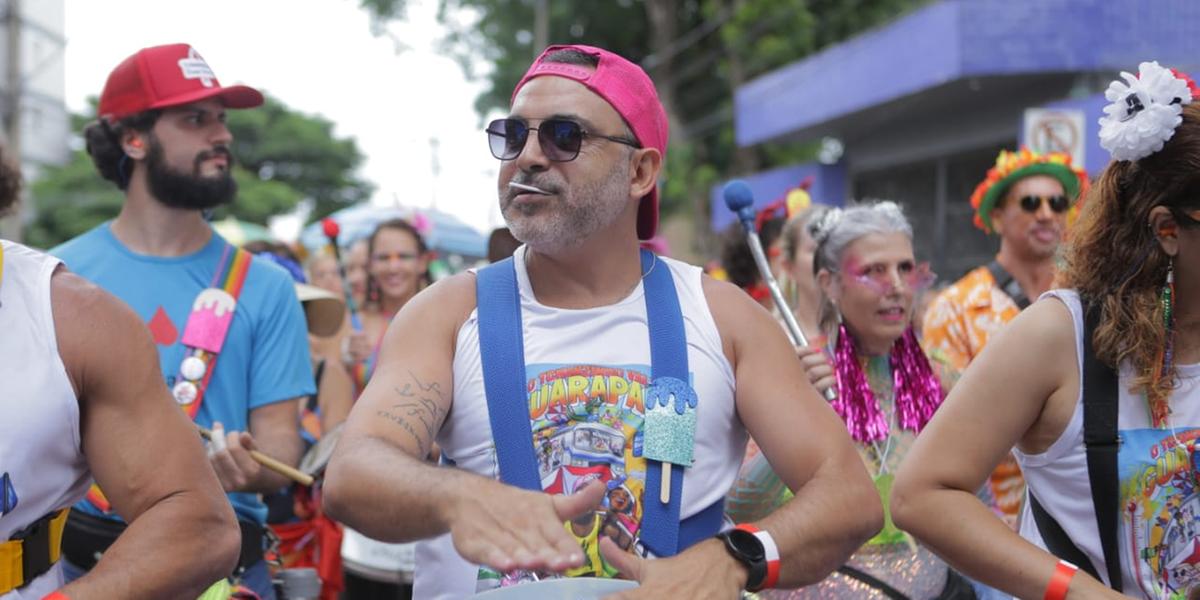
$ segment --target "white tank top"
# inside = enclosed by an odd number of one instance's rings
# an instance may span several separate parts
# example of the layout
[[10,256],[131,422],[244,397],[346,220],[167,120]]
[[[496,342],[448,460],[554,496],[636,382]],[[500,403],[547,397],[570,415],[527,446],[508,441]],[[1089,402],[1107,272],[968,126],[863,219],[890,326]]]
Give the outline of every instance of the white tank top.
[[[57,259],[12,242],[0,240],[3,248],[3,270],[0,279],[0,369],[0,540],[4,540],[49,513],[69,507],[84,496],[91,479],[81,448],[78,402],[58,352],[51,304],[50,285],[51,275],[60,263]],[[40,598],[63,584],[58,566],[20,590],[0,596],[0,600]]]
[[[1143,394],[1129,393],[1129,365],[1122,365],[1119,375],[1119,408],[1118,429],[1121,442],[1118,458],[1118,474],[1121,493],[1120,543],[1124,594],[1139,598],[1170,598],[1172,590],[1183,592],[1200,584],[1200,457],[1194,445],[1200,434],[1200,364],[1178,365],[1179,386],[1169,398],[1172,411],[1169,429],[1154,429]],[[1060,437],[1042,454],[1029,454],[1013,449],[1030,490],[1091,562],[1106,583],[1108,578],[1094,513],[1083,438],[1082,386],[1071,420]],[[1068,290],[1055,290],[1042,295],[1062,302],[1071,310],[1076,332],[1076,362],[1082,374],[1084,322],[1078,293]],[[1021,535],[1044,548],[1027,501],[1021,520]]]
[[[543,486],[550,493],[570,493],[592,479],[606,480],[610,491],[602,507],[573,533],[584,547],[586,574],[605,573],[597,551],[598,535],[605,535],[636,546],[646,462],[640,454],[641,389],[649,373],[650,354],[643,289],[640,283],[626,298],[610,306],[578,310],[553,308],[538,303],[531,290],[521,247],[514,255],[520,294],[531,417]],[[693,466],[686,471],[681,503],[681,518],[687,518],[723,498],[735,481],[748,437],[735,409],[733,369],[723,352],[721,339],[701,287],[701,269],[660,256],[654,268],[671,268],[682,310],[692,382],[699,398]],[[436,440],[443,454],[465,470],[498,479],[498,469],[484,391],[478,341],[477,313],[473,312],[458,332],[453,368],[454,376],[453,408]],[[455,553],[449,534],[417,544],[414,597],[440,600],[466,597],[500,583]]]

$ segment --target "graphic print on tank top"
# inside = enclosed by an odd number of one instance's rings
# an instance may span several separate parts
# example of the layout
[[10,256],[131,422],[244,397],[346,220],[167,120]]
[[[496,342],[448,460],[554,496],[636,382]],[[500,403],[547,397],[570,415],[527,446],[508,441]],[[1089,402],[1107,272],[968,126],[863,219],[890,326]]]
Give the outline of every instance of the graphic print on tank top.
[[[649,365],[608,366],[568,364],[535,364],[526,367],[531,427],[542,489],[549,494],[573,494],[595,479],[603,482],[608,490],[598,509],[563,525],[579,542],[584,554],[584,564],[565,573],[569,577],[615,577],[618,571],[602,559],[599,548],[599,540],[606,536],[627,551],[644,554],[639,537],[646,472],[646,460],[642,453],[643,420],[645,416],[644,393],[650,379]],[[544,574],[516,573],[501,575],[485,568],[480,570],[477,590],[483,590],[545,578]]]
[[1124,527],[1128,535],[1122,537],[1127,546],[1123,552],[1143,592],[1150,598],[1185,599],[1191,590],[1200,590],[1200,465],[1195,451],[1200,429],[1129,429],[1120,432],[1119,473]]

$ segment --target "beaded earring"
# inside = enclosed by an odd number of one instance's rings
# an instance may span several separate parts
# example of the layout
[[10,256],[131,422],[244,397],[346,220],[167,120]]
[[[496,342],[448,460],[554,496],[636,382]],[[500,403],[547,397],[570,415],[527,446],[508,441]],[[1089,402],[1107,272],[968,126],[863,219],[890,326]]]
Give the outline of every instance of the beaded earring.
[[1160,293],[1160,306],[1163,314],[1164,344],[1159,356],[1158,367],[1152,379],[1148,394],[1148,400],[1150,404],[1151,415],[1155,426],[1161,428],[1166,426],[1169,413],[1168,394],[1160,392],[1160,382],[1169,374],[1173,359],[1174,315],[1173,310],[1174,293],[1173,256],[1169,260],[1165,282]]

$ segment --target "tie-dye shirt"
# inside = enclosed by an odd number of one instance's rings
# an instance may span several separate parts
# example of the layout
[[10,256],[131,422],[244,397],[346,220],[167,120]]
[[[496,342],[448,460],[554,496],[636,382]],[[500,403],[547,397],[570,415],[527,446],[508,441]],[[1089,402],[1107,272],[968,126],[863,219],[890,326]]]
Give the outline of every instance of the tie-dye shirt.
[[[930,355],[935,357],[950,371],[943,378],[944,382],[956,381],[959,376],[997,333],[1020,313],[1020,309],[1012,298],[998,287],[986,265],[972,271],[938,295],[930,305],[924,317],[922,336],[922,345]],[[1009,454],[995,469],[980,495],[1006,523],[1015,528],[1024,494],[1024,481],[1014,459]]]

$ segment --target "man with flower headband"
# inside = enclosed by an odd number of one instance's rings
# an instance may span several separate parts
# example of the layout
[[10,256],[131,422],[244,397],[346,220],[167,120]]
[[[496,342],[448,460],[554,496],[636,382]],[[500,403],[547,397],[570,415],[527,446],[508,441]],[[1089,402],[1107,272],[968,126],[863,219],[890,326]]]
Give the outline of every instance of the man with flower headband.
[[[1070,213],[1088,185],[1086,173],[1071,164],[1071,156],[1060,153],[1040,154],[1023,147],[1015,152],[1001,151],[995,163],[971,196],[975,226],[1000,238],[1000,250],[993,261],[972,271],[938,295],[926,311],[923,324],[923,344],[929,353],[947,366],[948,383],[952,383],[998,332],[1034,299],[1050,288],[1054,280],[1058,251],[1064,237]],[[996,469],[982,493],[989,498],[993,508],[1014,528],[1024,492],[1023,482],[1014,461],[1008,458]]]
[[[1110,85],[1100,129],[1101,144],[1113,158],[1093,186],[1064,254],[1058,285],[1016,318],[973,363],[916,444],[898,477],[891,507],[897,523],[933,547],[969,575],[1020,598],[1134,598],[1180,600],[1200,597],[1200,471],[1196,467],[1200,422],[1200,167],[1200,93],[1190,79],[1150,61]],[[1012,451],[1028,484],[1019,537],[994,518],[974,494],[997,460]]]
[[[502,213],[521,246],[510,259],[439,281],[403,306],[384,339],[377,371],[353,410],[327,471],[325,508],[346,525],[382,541],[419,541],[413,597],[448,600],[498,586],[529,585],[564,573],[610,578],[614,572],[641,585],[614,598],[729,599],[746,589],[801,586],[821,579],[881,525],[881,503],[838,417],[807,381],[791,345],[771,315],[735,286],[702,276],[701,269],[639,249],[639,240],[651,239],[658,225],[658,180],[667,148],[668,122],[652,81],[637,64],[598,47],[575,45],[546,48],[515,88],[510,113],[487,127],[491,151],[501,162],[497,189]],[[767,518],[730,528],[724,522],[723,499],[735,480],[749,433],[795,496]],[[422,460],[435,440],[452,468],[429,465]]]
[[[264,599],[274,596],[264,556],[266,508],[259,495],[279,489],[288,481],[258,464],[249,453],[255,449],[293,466],[302,452],[297,423],[297,399],[315,392],[303,313],[290,277],[282,269],[231,245],[212,230],[204,213],[233,199],[236,189],[225,110],[259,106],[263,94],[245,85],[222,86],[204,59],[187,43],[143,48],[112,70],[98,101],[98,119],[85,128],[86,147],[100,175],[123,191],[126,200],[118,216],[53,250],[74,271],[125,301],[149,327],[158,350],[159,369],[178,406],[198,425],[213,431],[208,458],[232,505],[242,531],[241,555],[234,576]],[[101,488],[93,487],[72,512],[63,539],[68,577],[90,569],[125,527]],[[178,444],[195,444],[198,438],[184,438]]]

